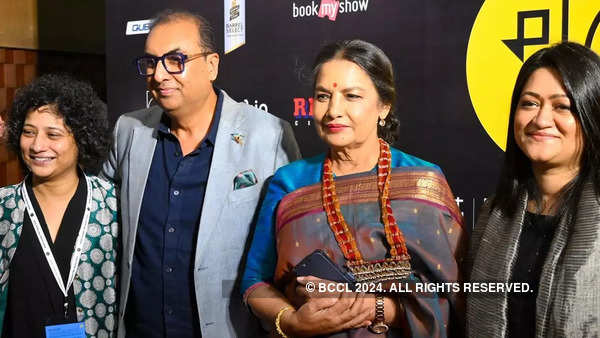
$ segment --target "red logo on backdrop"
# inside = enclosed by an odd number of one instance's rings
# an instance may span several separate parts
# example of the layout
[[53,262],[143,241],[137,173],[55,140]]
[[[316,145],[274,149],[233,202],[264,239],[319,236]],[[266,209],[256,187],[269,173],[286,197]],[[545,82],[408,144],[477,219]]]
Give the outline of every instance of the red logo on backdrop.
[[338,12],[340,3],[336,0],[321,0],[321,2],[318,17],[323,18],[326,16],[332,21],[335,21],[337,17]]
[[307,99],[303,98],[293,98],[294,106],[294,114],[293,114],[295,119],[312,118],[313,116],[314,100],[312,97]]

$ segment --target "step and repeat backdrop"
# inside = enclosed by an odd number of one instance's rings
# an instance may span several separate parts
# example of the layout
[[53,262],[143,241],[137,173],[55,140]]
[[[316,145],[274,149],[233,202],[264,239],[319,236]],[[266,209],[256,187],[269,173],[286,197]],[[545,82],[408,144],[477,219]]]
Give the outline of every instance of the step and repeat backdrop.
[[470,231],[483,200],[493,192],[499,173],[506,140],[510,98],[516,76],[524,60],[539,49],[562,40],[578,41],[600,53],[600,1],[578,0],[490,0],[484,1],[410,0],[173,0],[166,2],[161,0],[131,1],[107,0],[107,97],[111,121],[115,121],[121,114],[154,104],[146,91],[144,79],[137,75],[133,59],[142,54],[150,18],[164,8],[181,8],[197,12],[207,18],[214,27],[221,58],[219,74],[216,84],[234,98],[269,112],[291,123],[304,158],[326,151],[312,125],[310,66],[322,45],[338,40],[359,38],[373,43],[383,49],[394,64],[399,97],[396,113],[401,121],[401,137],[395,146],[409,153],[438,164],[446,175]]

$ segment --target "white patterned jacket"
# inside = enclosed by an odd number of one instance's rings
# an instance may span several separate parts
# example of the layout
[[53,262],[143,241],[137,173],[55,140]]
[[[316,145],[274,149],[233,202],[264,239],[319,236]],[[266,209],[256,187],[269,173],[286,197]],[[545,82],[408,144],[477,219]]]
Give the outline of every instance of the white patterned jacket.
[[[117,207],[118,203],[113,184],[101,178],[86,175],[86,180],[90,183],[92,195],[89,222],[81,258],[72,288],[75,296],[77,320],[85,322],[85,329],[87,337],[113,337],[116,330],[116,317],[118,313],[117,294],[116,265],[119,228],[117,213]],[[0,188],[0,332],[2,332],[6,309],[9,278],[10,272],[9,268],[20,238],[23,223],[24,213],[26,209],[22,194],[24,186],[24,180],[18,184]]]

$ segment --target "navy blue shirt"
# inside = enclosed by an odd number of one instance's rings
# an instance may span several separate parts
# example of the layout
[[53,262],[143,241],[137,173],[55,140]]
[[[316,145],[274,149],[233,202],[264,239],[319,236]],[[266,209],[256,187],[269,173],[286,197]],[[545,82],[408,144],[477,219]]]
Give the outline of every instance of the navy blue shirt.
[[157,142],[142,202],[133,259],[131,283],[126,310],[126,323],[127,337],[197,337],[201,335],[195,296],[194,277],[193,273],[196,241],[199,223],[215,142],[222,107],[223,95],[219,92],[213,120],[207,135],[195,150],[183,157],[178,139],[170,132],[170,118],[164,113],[157,132]]

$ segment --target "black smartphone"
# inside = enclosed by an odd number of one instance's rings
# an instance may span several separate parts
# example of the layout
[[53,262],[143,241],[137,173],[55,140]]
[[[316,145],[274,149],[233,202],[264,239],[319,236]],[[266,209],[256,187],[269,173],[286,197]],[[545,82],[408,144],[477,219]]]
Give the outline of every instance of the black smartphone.
[[299,262],[293,269],[297,276],[314,276],[322,279],[340,283],[348,283],[352,287],[354,286],[355,280],[354,276],[344,268],[339,266],[329,258],[327,254],[323,250],[317,249]]

